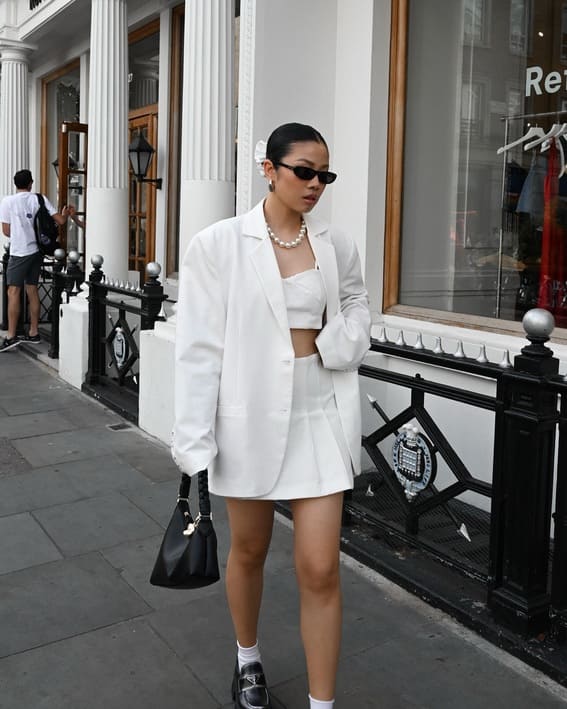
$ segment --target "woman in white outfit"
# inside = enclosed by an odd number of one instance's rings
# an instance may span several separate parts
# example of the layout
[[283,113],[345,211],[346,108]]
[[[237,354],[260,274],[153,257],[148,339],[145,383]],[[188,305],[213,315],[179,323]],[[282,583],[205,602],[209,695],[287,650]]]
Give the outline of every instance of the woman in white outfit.
[[353,487],[353,475],[360,471],[360,408],[357,369],[369,348],[370,316],[356,248],[351,238],[310,215],[325,188],[337,178],[329,169],[329,151],[321,134],[310,126],[290,122],[274,130],[259,161],[270,186],[267,197],[247,214],[218,222],[195,235],[183,259],[177,315],[176,395],[173,455],[181,470],[191,475],[208,468],[210,491],[225,497],[232,538],[226,573],[227,594],[237,640],[237,661],[232,686],[235,707],[271,707],[257,640],[257,628],[262,595],[264,563],[271,539],[275,500],[289,500],[294,521],[294,557],[301,602],[300,627],[307,663],[311,709],[333,707],[341,631],[341,600],[339,576],[339,547],[343,492]]

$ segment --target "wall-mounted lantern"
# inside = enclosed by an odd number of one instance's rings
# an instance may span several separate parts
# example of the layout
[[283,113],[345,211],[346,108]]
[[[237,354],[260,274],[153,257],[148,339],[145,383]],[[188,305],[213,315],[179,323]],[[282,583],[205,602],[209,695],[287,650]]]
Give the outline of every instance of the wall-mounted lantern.
[[162,178],[145,178],[153,156],[155,152],[155,150],[144,137],[140,129],[137,134],[129,145],[128,151],[130,163],[135,177],[138,182],[145,182],[155,184],[157,189],[162,189]]

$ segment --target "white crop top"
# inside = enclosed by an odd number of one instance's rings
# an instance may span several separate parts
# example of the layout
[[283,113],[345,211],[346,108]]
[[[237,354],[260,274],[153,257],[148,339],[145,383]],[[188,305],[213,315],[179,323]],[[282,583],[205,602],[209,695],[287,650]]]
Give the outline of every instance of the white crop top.
[[287,309],[289,328],[294,329],[321,329],[323,314],[326,304],[326,296],[321,274],[318,269],[312,268],[282,279],[284,297]]

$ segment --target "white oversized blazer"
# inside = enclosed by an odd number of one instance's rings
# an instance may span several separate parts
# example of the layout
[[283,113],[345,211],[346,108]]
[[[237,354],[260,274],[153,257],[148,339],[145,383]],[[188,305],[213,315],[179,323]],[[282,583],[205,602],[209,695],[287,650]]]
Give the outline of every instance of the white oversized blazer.
[[[288,436],[293,380],[294,357],[280,272],[266,228],[262,202],[246,214],[218,222],[196,234],[187,249],[180,272],[175,365],[175,415],[172,454],[179,468],[191,476],[208,467],[210,491],[223,496],[252,497],[264,495],[273,487],[281,468]],[[362,280],[358,254],[352,239],[305,213],[309,239],[327,291],[326,323],[315,341],[324,366],[331,370],[337,407],[356,474],[360,471],[361,434],[359,389],[357,369],[370,346],[370,318],[367,293]]]

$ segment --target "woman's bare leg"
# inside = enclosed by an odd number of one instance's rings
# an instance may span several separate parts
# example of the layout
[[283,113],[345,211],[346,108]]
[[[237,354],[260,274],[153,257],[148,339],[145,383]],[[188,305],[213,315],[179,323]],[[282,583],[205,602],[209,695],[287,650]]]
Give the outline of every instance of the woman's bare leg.
[[294,522],[294,547],[295,567],[299,585],[301,610],[300,619],[301,633],[306,657],[310,695],[319,700],[328,701],[334,698],[341,637],[342,613],[339,567],[340,535],[343,492],[323,497],[295,500],[291,502]]
[[237,639],[242,648],[255,645],[257,638],[258,621],[263,589],[263,574],[264,564],[271,539],[274,515],[274,503],[270,501],[246,500],[227,498],[226,502],[231,533],[231,546],[228,558],[226,574],[226,586],[228,602]]

